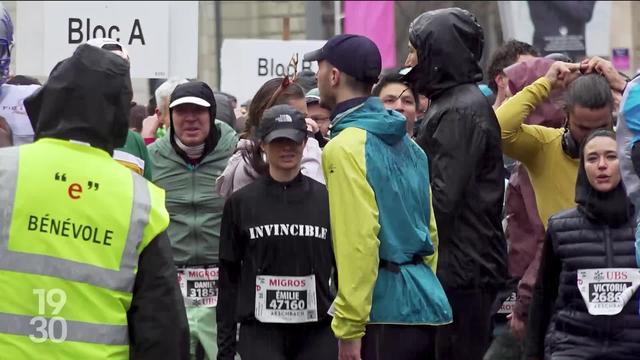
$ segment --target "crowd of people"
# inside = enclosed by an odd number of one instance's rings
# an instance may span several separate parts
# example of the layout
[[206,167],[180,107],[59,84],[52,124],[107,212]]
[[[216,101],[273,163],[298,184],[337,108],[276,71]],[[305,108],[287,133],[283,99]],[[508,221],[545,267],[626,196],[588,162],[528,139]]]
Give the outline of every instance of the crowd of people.
[[[129,70],[132,60],[123,45],[112,39],[94,39],[78,47],[72,56],[59,62],[42,86],[33,78],[9,75],[9,46],[0,60],[3,105],[24,104],[24,112],[0,111],[0,357],[10,359],[81,359],[406,360],[637,359],[640,355],[640,250],[640,232],[636,211],[640,201],[640,79],[630,80],[602,58],[570,59],[565,53],[542,56],[532,45],[511,39],[492,53],[486,73],[480,66],[484,45],[483,30],[472,13],[455,7],[421,13],[409,26],[409,53],[403,68],[383,70],[378,46],[364,35],[334,35],[322,48],[304,55],[304,61],[317,62],[318,73],[278,77],[264,83],[248,103],[239,104],[232,94],[215,91],[203,81],[172,78],[160,85],[146,107],[133,103]],[[11,45],[14,29],[7,11],[3,10],[0,34]]]

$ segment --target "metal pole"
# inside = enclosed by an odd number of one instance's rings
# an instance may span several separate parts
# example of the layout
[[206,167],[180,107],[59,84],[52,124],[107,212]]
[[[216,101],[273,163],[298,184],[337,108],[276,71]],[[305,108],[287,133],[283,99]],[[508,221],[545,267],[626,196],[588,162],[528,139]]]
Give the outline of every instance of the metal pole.
[[283,40],[290,40],[290,34],[291,36],[290,27],[290,18],[288,17],[284,17],[283,20],[283,35],[282,33]]
[[321,2],[313,0],[315,1],[305,1],[305,8],[306,40],[321,40],[327,38],[326,30],[323,24],[323,8]]
[[217,58],[216,56],[217,78],[217,88],[220,89],[221,83],[221,58],[222,36],[222,26],[221,5],[221,1],[214,1],[214,9],[215,13],[214,15],[215,21],[216,43],[216,52]]
[[341,1],[334,1],[334,35],[337,35],[342,33],[342,28],[341,24],[342,18]]

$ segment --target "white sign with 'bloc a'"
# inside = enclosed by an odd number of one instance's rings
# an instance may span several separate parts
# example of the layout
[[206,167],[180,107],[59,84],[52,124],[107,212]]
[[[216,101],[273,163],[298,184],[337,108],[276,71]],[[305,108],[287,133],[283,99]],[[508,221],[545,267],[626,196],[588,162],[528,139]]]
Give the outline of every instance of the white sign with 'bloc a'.
[[17,57],[17,72],[22,74],[46,76],[58,62],[72,55],[77,46],[95,38],[111,38],[120,42],[128,52],[131,60],[131,76],[135,78],[166,78],[172,76],[195,77],[197,73],[198,5],[196,1],[175,2],[113,1],[98,2],[86,1],[67,1],[37,2],[18,2],[16,41]]
[[[315,72],[318,68],[316,62],[307,62],[303,61],[304,54],[320,48],[324,45],[325,40],[292,40],[288,41],[280,40],[244,39],[228,39],[223,42],[221,53],[221,90],[235,96],[241,103],[252,98],[256,92],[266,81],[276,77],[283,77],[285,74],[291,76],[304,69],[309,69]],[[294,69],[290,64],[291,59],[294,54],[298,54],[298,66]]]

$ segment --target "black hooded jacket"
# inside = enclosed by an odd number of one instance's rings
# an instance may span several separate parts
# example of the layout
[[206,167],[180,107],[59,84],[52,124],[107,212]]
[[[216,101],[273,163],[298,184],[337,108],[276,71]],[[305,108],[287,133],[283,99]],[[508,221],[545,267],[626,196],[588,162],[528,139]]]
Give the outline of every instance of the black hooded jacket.
[[[127,137],[129,107],[132,96],[128,62],[113,53],[88,45],[80,45],[71,57],[62,61],[53,69],[47,82],[38,90],[24,101],[25,107],[35,129],[35,138],[53,138],[86,142],[111,154],[114,148],[123,146]],[[188,328],[183,301],[178,285],[171,249],[167,235],[163,232],[150,242],[140,255],[131,305],[127,315],[129,328],[131,359],[188,359]]]
[[[186,97],[196,97],[207,101],[210,105],[209,110],[210,130],[205,140],[205,146],[202,156],[195,162],[199,162],[206,157],[209,153],[215,149],[220,138],[220,129],[215,124],[217,109],[217,103],[212,89],[205,83],[201,81],[194,81],[178,85],[171,94],[170,99],[170,103],[178,99]],[[191,163],[191,161],[184,151],[178,146],[173,135],[171,135],[170,141],[175,151],[184,159],[186,163]],[[173,114],[174,108],[170,108],[170,135],[175,133]]]
[[35,139],[48,137],[66,140],[71,139],[88,143],[111,154],[115,148],[122,147],[125,143],[127,135],[130,104],[132,93],[128,62],[113,53],[87,45],[80,45],[72,56],[58,63],[52,71],[45,85],[40,88],[24,101],[26,110],[35,131]]
[[500,128],[491,106],[475,84],[482,79],[482,72],[478,62],[481,58],[483,46],[483,34],[480,26],[469,12],[456,8],[426,12],[413,21],[410,28],[410,42],[417,51],[418,63],[407,76],[419,92],[427,96],[431,102],[417,139],[418,144],[424,149],[429,158],[433,204],[440,238],[438,276],[445,288],[493,288],[501,286],[507,275],[507,259],[506,244],[501,224],[501,214],[504,192],[504,170],[500,139]]

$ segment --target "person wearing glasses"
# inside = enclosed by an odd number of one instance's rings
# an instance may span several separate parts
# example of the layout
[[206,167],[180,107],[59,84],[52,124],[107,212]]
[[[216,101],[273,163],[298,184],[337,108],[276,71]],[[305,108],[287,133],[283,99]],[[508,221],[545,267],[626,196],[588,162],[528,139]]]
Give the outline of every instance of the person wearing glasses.
[[328,194],[324,185],[301,173],[303,150],[308,140],[305,115],[288,105],[277,105],[265,110],[256,133],[256,145],[267,160],[268,172],[232,195],[226,201],[223,215],[220,248],[220,300],[218,306],[218,360],[232,360],[236,353],[236,323],[240,323],[238,352],[243,360],[331,360],[337,358],[337,343],[330,329],[331,318],[327,313],[332,300],[329,287],[334,261],[331,241]]
[[[222,196],[227,198],[234,192],[253,182],[257,177],[267,175],[267,166],[261,157],[260,149],[256,144],[256,134],[261,122],[262,115],[266,109],[272,106],[286,104],[291,106],[307,116],[308,111],[304,92],[301,87],[288,77],[274,78],[264,83],[256,93],[251,102],[244,131],[240,134],[240,138],[235,151],[223,173],[216,181],[216,191]],[[303,174],[319,182],[324,183],[324,178],[321,166],[321,149],[319,143],[313,136],[309,136],[304,149],[301,166]],[[312,119],[306,119],[309,134],[312,135],[320,131],[317,125]]]

